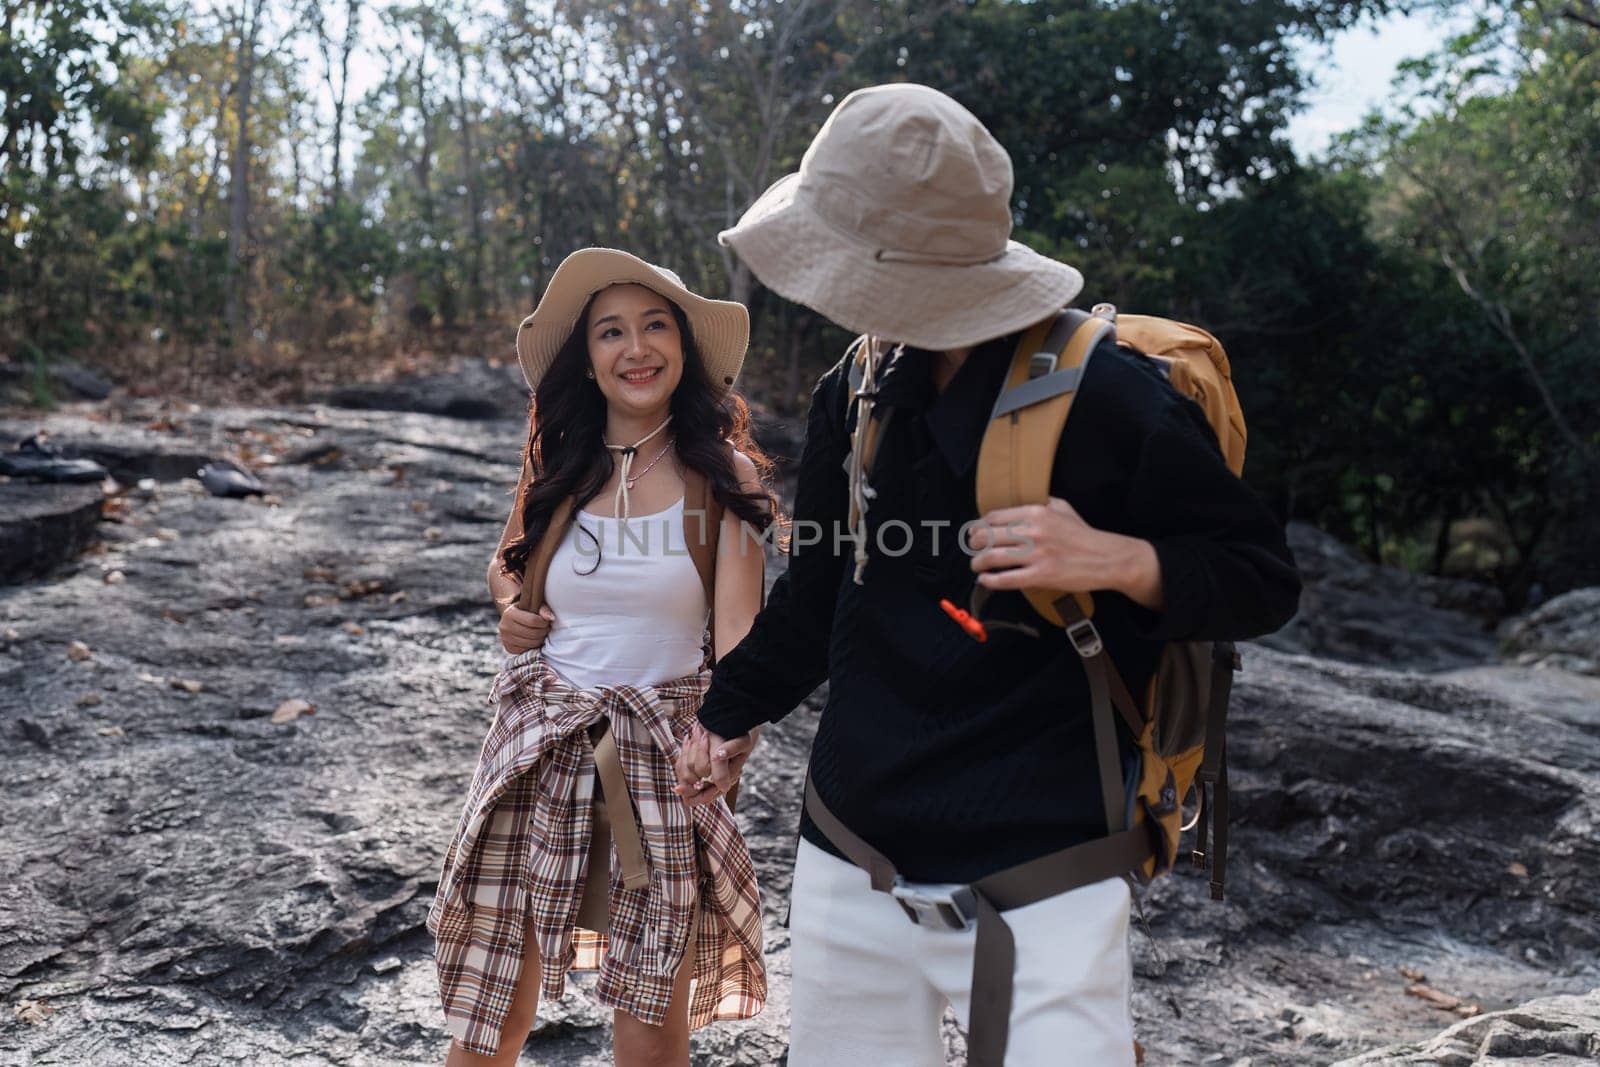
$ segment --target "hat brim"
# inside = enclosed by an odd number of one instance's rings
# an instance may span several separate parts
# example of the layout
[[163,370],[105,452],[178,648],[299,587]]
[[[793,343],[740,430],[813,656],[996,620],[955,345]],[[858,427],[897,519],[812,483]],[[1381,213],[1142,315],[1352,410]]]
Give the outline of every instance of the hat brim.
[[945,350],[972,345],[1021,330],[1070,304],[1083,288],[1081,272],[1010,240],[1000,257],[977,264],[922,263],[880,259],[877,248],[853,234],[835,228],[798,197],[799,174],[790,174],[772,185],[734,227],[718,235],[767,287],[789,300],[806,305],[847,329],[919,348]]
[[730,390],[738,378],[749,341],[749,317],[746,308],[737,302],[710,299],[694,294],[674,278],[634,255],[617,249],[589,248],[570,253],[557,268],[536,308],[519,326],[516,343],[518,359],[529,389],[536,391],[560,349],[570,336],[591,295],[616,284],[639,284],[672,301],[684,311],[711,387],[718,396]]

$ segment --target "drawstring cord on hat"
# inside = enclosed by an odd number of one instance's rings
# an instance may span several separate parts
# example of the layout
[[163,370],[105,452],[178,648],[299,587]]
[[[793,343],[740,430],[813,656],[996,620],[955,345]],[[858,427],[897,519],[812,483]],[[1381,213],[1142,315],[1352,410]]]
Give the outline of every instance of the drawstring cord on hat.
[[[629,516],[629,489],[633,477],[631,472],[633,462],[639,447],[655,437],[665,429],[671,420],[670,414],[661,424],[644,437],[630,445],[625,446],[606,443],[605,447],[609,450],[621,453],[620,476],[613,504],[613,511],[617,518],[626,520]],[[646,471],[655,464],[655,459],[646,467]]]

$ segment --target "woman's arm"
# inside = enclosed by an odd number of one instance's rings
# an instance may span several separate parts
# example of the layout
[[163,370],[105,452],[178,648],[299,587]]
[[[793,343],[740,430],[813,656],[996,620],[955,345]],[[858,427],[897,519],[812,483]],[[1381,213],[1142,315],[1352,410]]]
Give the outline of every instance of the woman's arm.
[[[719,661],[749,633],[762,602],[764,591],[765,548],[761,531],[754,530],[730,509],[725,509],[720,527],[716,561],[712,644]],[[679,792],[689,804],[709,803],[736,783],[757,741],[758,727],[729,742],[716,737],[716,751],[711,748],[712,739],[697,721],[677,761]],[[736,449],[734,453],[734,467],[744,493],[763,492],[754,463]],[[703,784],[710,777],[712,785]]]

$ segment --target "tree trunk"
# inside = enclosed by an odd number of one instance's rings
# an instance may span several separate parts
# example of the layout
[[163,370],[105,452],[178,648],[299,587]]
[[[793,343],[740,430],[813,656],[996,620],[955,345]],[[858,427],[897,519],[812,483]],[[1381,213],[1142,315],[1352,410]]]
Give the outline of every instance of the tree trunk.
[[481,199],[480,176],[473,134],[473,118],[469,113],[465,90],[466,58],[465,49],[459,38],[454,38],[454,48],[457,67],[457,109],[462,135],[462,164],[466,173],[467,203],[472,247],[469,252],[469,305],[474,323],[483,317],[485,301],[483,283],[484,235],[481,218]]
[[1436,534],[1431,572],[1434,576],[1443,576],[1444,568],[1450,549],[1450,531],[1455,519],[1455,508],[1448,508],[1441,516],[1439,530]]
[[334,112],[332,178],[331,200],[337,205],[343,196],[342,177],[342,158],[343,126],[349,83],[349,61],[357,39],[360,17],[360,0],[349,0],[346,11],[346,25],[340,60],[340,82],[338,91],[334,96]]
[[240,26],[235,97],[235,112],[237,124],[235,147],[230,164],[230,220],[228,246],[230,275],[226,305],[227,324],[234,360],[246,341],[248,285],[248,232],[250,213],[250,156],[251,146],[249,125],[252,100],[256,40],[263,0],[248,0]]

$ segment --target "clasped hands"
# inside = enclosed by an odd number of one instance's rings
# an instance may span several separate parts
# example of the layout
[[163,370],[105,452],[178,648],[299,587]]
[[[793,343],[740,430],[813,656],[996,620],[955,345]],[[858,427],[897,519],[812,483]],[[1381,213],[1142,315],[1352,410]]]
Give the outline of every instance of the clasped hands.
[[674,789],[690,807],[712,802],[729,791],[737,782],[747,761],[758,740],[759,727],[740,737],[725,739],[709,732],[696,721],[683,742],[674,763],[678,781]]

